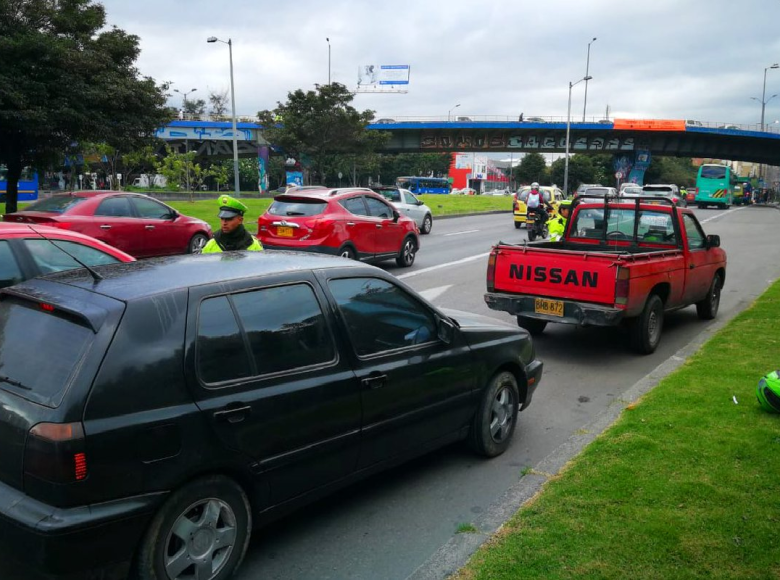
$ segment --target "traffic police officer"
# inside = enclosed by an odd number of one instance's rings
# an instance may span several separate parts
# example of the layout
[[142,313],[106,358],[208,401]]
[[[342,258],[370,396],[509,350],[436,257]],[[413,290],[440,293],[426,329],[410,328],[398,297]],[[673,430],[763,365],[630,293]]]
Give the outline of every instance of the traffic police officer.
[[562,200],[558,207],[558,215],[550,219],[547,223],[548,231],[551,241],[556,242],[561,240],[565,232],[567,221],[570,216],[571,210],[571,200]]
[[243,217],[248,208],[240,201],[227,195],[219,196],[220,210],[218,216],[221,221],[221,229],[215,233],[213,238],[203,247],[202,253],[215,253],[238,250],[259,251],[263,250],[261,243],[244,228]]

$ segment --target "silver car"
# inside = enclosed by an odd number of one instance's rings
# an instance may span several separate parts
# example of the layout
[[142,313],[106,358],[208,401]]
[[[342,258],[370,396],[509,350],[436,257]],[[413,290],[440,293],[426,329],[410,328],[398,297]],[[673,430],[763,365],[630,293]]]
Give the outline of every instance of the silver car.
[[401,214],[414,219],[419,229],[422,234],[429,234],[432,228],[432,213],[429,207],[417,198],[412,192],[406,189],[393,187],[391,188],[376,188],[373,190],[381,195],[400,211]]

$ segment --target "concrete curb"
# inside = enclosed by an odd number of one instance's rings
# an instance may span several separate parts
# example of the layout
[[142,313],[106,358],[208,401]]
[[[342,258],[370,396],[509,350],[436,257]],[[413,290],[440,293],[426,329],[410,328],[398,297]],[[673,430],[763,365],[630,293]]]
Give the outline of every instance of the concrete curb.
[[691,341],[634,384],[610,406],[536,465],[529,474],[524,476],[504,493],[501,498],[492,504],[474,524],[479,533],[459,533],[443,545],[409,576],[406,580],[443,580],[463,567],[477,550],[487,541],[529,500],[542,490],[545,482],[559,474],[566,464],[615,422],[626,407],[654,388],[661,380],[678,368],[714,334],[752,303],[752,299],[740,302],[732,317],[718,319],[706,327]]

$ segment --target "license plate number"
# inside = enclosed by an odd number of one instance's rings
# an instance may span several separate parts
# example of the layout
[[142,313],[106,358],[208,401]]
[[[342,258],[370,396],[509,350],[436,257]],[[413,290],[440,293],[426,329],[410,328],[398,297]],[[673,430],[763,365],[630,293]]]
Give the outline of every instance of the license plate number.
[[281,237],[293,237],[293,228],[291,227],[287,227],[279,226],[281,227],[277,227],[277,235]]
[[534,309],[535,313],[563,317],[564,313],[564,303],[561,301],[536,298],[535,300]]

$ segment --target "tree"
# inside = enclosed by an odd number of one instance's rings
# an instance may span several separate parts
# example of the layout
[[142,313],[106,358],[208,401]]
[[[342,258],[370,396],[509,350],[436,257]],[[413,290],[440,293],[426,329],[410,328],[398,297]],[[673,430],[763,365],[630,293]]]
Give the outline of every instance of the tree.
[[265,138],[276,147],[281,148],[287,156],[300,160],[305,157],[310,160],[310,167],[317,181],[322,181],[324,176],[332,173],[338,155],[359,155],[372,153],[385,144],[391,135],[382,132],[365,129],[374,117],[374,112],[369,110],[360,112],[350,105],[354,97],[344,85],[336,83],[318,86],[315,91],[304,91],[300,89],[289,93],[286,104],[278,103],[273,111],[262,111],[258,113],[259,122],[263,125]]
[[549,172],[543,155],[536,152],[526,153],[515,171],[515,179],[517,183],[528,184],[533,182],[546,183],[549,177]]
[[184,105],[183,110],[186,115],[193,116],[203,116],[205,113],[205,108],[206,104],[205,100],[201,99],[194,100],[190,99],[185,102]]
[[690,187],[695,185],[697,172],[697,168],[693,166],[690,158],[664,157],[653,157],[649,166],[645,174],[644,183],[667,183]]
[[0,0],[0,143],[0,162],[7,165],[8,186],[6,212],[17,211],[18,180],[25,165],[43,170],[51,163],[59,163],[68,145],[75,141],[103,142],[121,151],[130,151],[154,135],[154,131],[169,120],[165,107],[167,86],[158,86],[150,77],[141,77],[134,65],[139,53],[139,38],[116,27],[107,27],[104,6],[91,0]]
[[123,179],[125,185],[132,185],[135,176],[140,175],[145,172],[155,172],[158,161],[158,158],[155,152],[155,147],[152,145],[145,145],[133,151],[122,155]]
[[[569,163],[569,173],[568,186],[569,192],[563,192],[567,195],[578,187],[582,183],[599,183],[598,178],[599,172],[594,168],[592,159],[586,155],[579,155],[575,154],[570,156]],[[551,181],[563,188],[565,168],[565,158],[562,157],[553,162],[550,171]]]
[[210,114],[215,117],[221,117],[225,115],[227,110],[228,94],[228,90],[223,90],[222,92],[212,91],[208,97],[211,109]]

